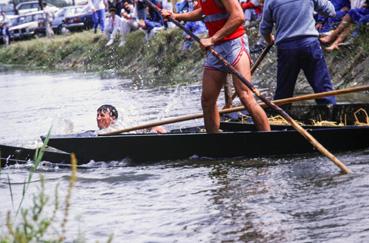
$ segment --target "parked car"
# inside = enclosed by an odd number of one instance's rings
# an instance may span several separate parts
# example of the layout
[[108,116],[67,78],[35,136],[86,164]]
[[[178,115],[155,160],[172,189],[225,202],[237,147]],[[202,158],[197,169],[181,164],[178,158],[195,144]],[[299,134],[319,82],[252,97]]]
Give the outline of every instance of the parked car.
[[52,22],[52,28],[54,32],[59,34],[62,33],[62,29],[64,28],[64,22],[65,18],[78,15],[87,11],[88,6],[67,6],[69,7],[64,7],[58,10],[55,14],[54,20]]
[[15,15],[14,6],[14,4],[13,3],[3,4],[5,3],[0,3],[0,12],[2,12],[6,14],[7,16],[14,15]]
[[46,15],[43,11],[37,11],[39,12],[30,13],[23,15],[21,15],[16,18],[12,20],[12,26],[9,28],[11,39],[25,39],[34,37],[36,33],[38,33],[39,29],[45,28],[44,23],[44,22]]
[[92,12],[91,12],[88,7],[84,8],[82,12],[76,12],[75,14],[65,17],[64,22],[64,27],[71,31],[76,31],[80,30],[91,29],[93,26],[92,16]]
[[[38,1],[30,1],[26,2],[22,2],[16,5],[16,10],[19,15],[20,15],[32,12],[40,11],[41,9]],[[47,6],[51,12],[55,12],[58,11],[59,8],[51,4],[47,3]]]

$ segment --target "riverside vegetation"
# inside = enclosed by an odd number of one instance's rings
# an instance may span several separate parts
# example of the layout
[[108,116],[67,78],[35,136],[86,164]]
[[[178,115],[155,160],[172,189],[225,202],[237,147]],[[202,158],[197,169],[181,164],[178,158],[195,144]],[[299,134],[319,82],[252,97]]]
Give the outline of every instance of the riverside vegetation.
[[[50,130],[43,146],[36,151],[33,164],[29,173],[23,185],[22,195],[17,210],[9,210],[3,224],[0,224],[0,243],[6,243],[15,242],[19,243],[40,242],[52,242],[57,243],[65,242],[66,238],[66,227],[68,220],[69,212],[71,204],[72,191],[77,180],[77,160],[73,153],[71,156],[71,172],[65,197],[64,204],[60,205],[58,186],[56,185],[54,199],[50,201],[50,197],[45,192],[45,183],[43,175],[40,173],[40,186],[38,192],[30,196],[28,190],[34,174],[39,167],[41,163],[43,155],[50,134]],[[28,207],[23,207],[24,198],[32,196],[32,204]],[[14,206],[14,201],[12,191],[12,184],[8,175],[8,184],[11,195],[11,199]],[[73,242],[84,242],[83,234],[78,236]],[[52,213],[48,212],[46,206],[53,205]],[[112,234],[106,242],[112,242]],[[62,216],[60,220],[57,216],[60,211]],[[56,229],[58,224],[60,224],[59,231]],[[3,175],[0,167],[0,176]]]
[[[204,51],[200,50],[197,44],[193,45],[192,49],[188,51],[182,51],[183,35],[182,31],[178,29],[172,29],[160,32],[146,43],[144,39],[144,32],[136,31],[129,34],[125,46],[119,48],[116,43],[110,47],[105,47],[107,39],[101,34],[93,34],[92,30],[63,36],[57,36],[51,39],[43,38],[26,41],[16,42],[7,48],[0,48],[0,64],[15,66],[28,69],[67,70],[100,72],[104,74],[111,74],[133,78],[147,85],[165,85],[180,82],[191,82],[201,80]],[[336,89],[359,84],[365,84],[369,77],[369,41],[369,27],[367,26],[362,29],[358,38],[354,39],[350,45],[341,47],[339,51],[332,53],[326,53],[326,57]],[[254,79],[256,83],[274,90],[276,77],[276,57],[275,48],[270,52],[255,73]],[[250,47],[255,43],[257,29],[250,30]],[[309,89],[307,82],[299,82],[297,88],[301,90]],[[258,54],[255,54],[251,56],[255,60]]]

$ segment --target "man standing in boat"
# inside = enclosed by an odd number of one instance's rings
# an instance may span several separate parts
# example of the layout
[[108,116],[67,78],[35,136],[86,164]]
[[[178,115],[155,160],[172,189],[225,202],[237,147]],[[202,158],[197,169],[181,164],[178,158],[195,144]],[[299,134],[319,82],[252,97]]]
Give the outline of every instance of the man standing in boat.
[[[211,46],[240,72],[247,80],[251,80],[250,63],[250,58],[248,52],[248,41],[243,27],[244,21],[244,16],[242,8],[237,0],[199,0],[199,7],[190,12],[177,14],[166,10],[161,10],[164,17],[171,17],[180,21],[194,21],[203,20],[208,30],[209,37],[201,39],[201,44],[204,49]],[[202,95],[201,100],[204,116],[204,121],[206,129],[208,133],[219,133],[220,118],[217,106],[217,99],[221,89],[225,83],[228,71],[227,67],[219,60],[208,51],[205,61],[202,84]],[[265,131],[270,131],[270,126],[267,117],[264,111],[256,101],[252,92],[235,76],[233,77],[234,86],[242,103],[249,112],[258,130]]]
[[[282,0],[267,0],[264,5],[262,21],[260,25],[260,32],[268,43],[274,43],[274,36],[271,34],[275,23],[276,27],[276,41],[278,55],[277,88],[273,99],[279,99],[292,97],[297,78],[300,71],[302,69],[310,85],[316,93],[334,90],[331,79],[318,38],[319,34],[315,27],[315,21],[313,15],[315,11],[322,15],[334,18],[335,14],[334,6],[327,0],[292,0],[288,1]],[[320,104],[336,104],[335,96],[331,96],[316,100]]]

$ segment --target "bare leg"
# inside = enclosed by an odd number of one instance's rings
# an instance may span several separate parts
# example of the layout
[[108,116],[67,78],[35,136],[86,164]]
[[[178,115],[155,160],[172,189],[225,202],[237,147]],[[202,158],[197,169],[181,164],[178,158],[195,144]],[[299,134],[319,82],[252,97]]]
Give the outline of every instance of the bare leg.
[[202,94],[201,101],[204,117],[204,122],[207,133],[218,133],[220,124],[220,117],[217,106],[217,100],[221,89],[226,80],[226,75],[228,74],[216,70],[204,69],[202,87]]
[[331,51],[339,49],[339,45],[345,41],[345,40],[351,32],[351,28],[349,25],[337,38],[330,46],[326,48],[326,51],[332,52]]
[[340,24],[339,25],[330,35],[320,38],[320,42],[324,44],[328,44],[333,42],[337,39],[341,32],[342,32],[348,27],[351,22],[352,24],[352,20],[350,16],[351,15],[346,14],[343,18]]
[[[270,125],[267,117],[265,112],[258,103],[257,103],[251,90],[246,87],[235,75],[233,75],[234,85],[238,95],[242,103],[249,112],[256,126],[259,131],[270,131]],[[242,76],[246,78],[249,81],[251,81],[250,62],[248,56],[244,53],[241,57],[239,61],[235,66],[236,70],[240,72]]]

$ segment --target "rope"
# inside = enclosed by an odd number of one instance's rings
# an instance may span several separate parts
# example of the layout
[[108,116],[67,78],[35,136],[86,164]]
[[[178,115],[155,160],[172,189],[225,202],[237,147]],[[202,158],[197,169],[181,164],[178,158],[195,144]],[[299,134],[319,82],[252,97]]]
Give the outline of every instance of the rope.
[[[355,125],[362,126],[368,126],[369,124],[369,118],[368,114],[366,110],[362,108],[358,109],[358,110],[354,112],[355,121]],[[360,113],[362,113],[365,118],[366,121],[365,122],[361,122],[358,117],[359,112]]]

